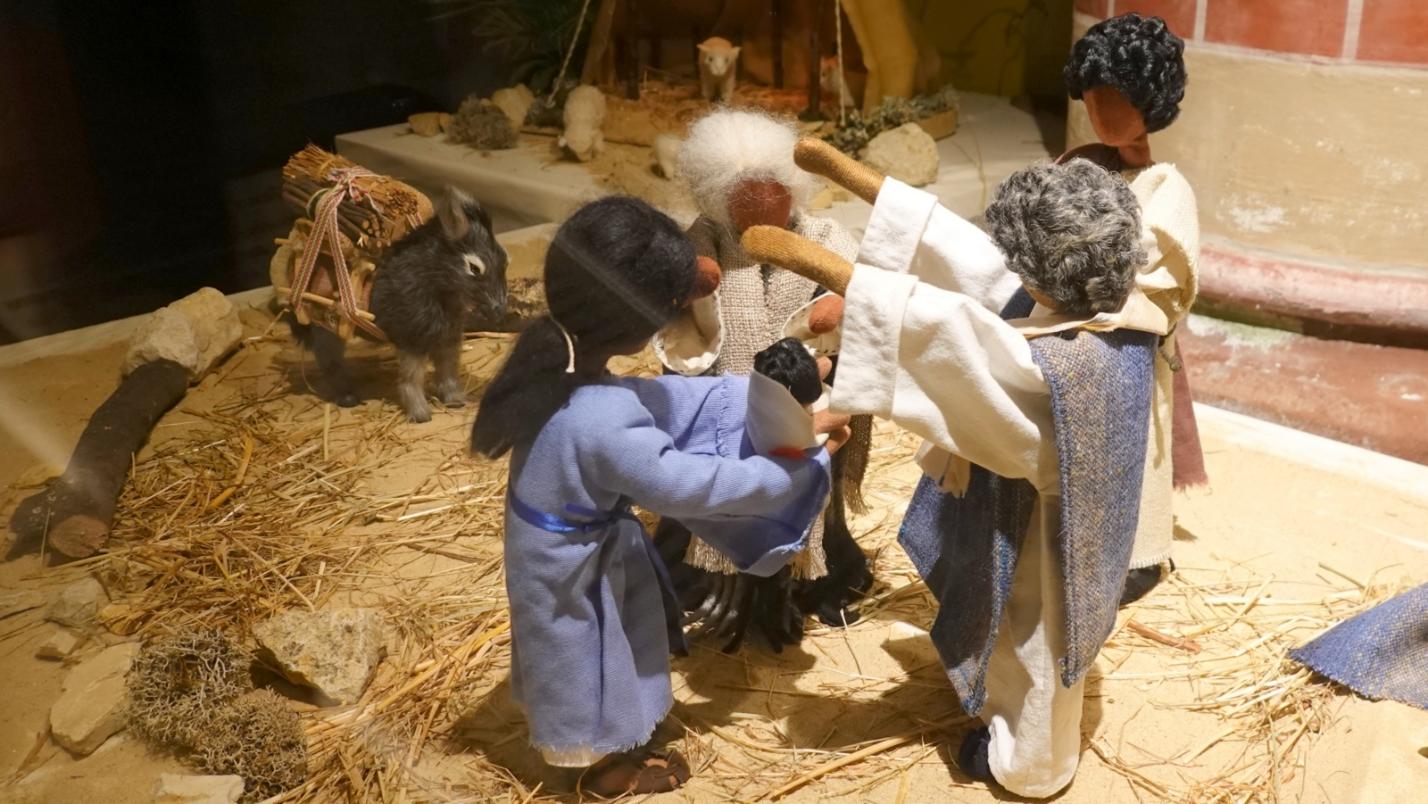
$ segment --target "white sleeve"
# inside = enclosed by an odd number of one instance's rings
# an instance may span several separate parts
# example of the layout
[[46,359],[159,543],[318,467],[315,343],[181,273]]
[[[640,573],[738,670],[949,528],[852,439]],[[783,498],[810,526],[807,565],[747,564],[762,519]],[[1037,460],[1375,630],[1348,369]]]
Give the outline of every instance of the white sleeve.
[[985,232],[940,204],[935,196],[889,177],[884,180],[859,249],[858,263],[892,271],[907,272],[931,285],[968,296],[991,312],[998,313],[1021,284],[1017,276],[1006,268],[1004,256]]
[[915,277],[858,265],[848,288],[839,367],[832,398],[833,410],[849,414],[870,413],[890,420],[936,445],[1003,476],[1029,479],[1039,488],[1055,487],[1057,473],[1049,390],[1024,336],[968,296],[919,282]]

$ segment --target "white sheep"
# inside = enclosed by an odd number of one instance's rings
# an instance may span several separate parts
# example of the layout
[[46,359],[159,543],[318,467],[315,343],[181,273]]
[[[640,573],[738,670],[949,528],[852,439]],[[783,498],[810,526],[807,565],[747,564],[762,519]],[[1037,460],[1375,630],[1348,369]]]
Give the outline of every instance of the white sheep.
[[575,88],[569,93],[563,109],[564,131],[557,142],[558,146],[565,149],[579,161],[585,162],[604,151],[604,138],[601,130],[606,116],[606,100],[600,90],[592,86],[584,85]]
[[713,102],[732,101],[736,82],[737,61],[741,48],[721,37],[710,37],[697,46],[700,54],[699,65],[701,92],[704,99]]

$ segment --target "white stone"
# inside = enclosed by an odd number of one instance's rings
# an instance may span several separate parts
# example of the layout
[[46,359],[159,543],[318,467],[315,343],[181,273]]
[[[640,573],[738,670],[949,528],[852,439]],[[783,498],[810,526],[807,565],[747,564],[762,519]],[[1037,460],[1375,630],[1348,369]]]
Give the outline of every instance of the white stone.
[[236,804],[244,793],[245,783],[241,776],[233,775],[186,775],[163,773],[152,794],[155,804]]
[[125,726],[125,706],[127,698],[125,676],[140,649],[138,643],[126,643],[108,648],[73,668],[62,683],[62,693],[50,710],[51,733],[57,743],[72,753],[81,756],[88,755]]
[[66,586],[50,603],[45,612],[46,619],[59,624],[80,630],[84,630],[95,626],[98,609],[109,601],[107,594],[98,580],[91,576]]
[[35,656],[41,659],[62,660],[68,657],[80,645],[80,638],[72,632],[63,628],[54,628],[37,649]]
[[382,617],[373,609],[339,609],[328,611],[288,610],[255,626],[253,631],[263,651],[263,659],[272,661],[290,682],[315,689],[329,700],[339,704],[349,704],[358,700],[385,653],[385,636]]
[[129,350],[123,362],[123,371],[126,375],[141,365],[161,359],[167,359],[184,366],[195,380],[199,378],[223,357],[237,346],[242,336],[242,327],[237,310],[223,294],[214,288],[205,287],[157,311],[141,322],[131,336]]
[[862,161],[882,173],[898,179],[914,187],[921,187],[936,181],[940,164],[940,158],[935,141],[928,133],[915,123],[908,123],[894,129],[880,133],[869,142]]

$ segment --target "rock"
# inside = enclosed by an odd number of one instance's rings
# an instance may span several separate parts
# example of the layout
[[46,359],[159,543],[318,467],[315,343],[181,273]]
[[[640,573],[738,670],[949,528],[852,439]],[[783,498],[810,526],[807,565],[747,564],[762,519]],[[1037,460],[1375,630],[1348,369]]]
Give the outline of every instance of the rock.
[[152,794],[155,804],[236,804],[242,796],[245,786],[243,778],[236,775],[186,775],[163,773]]
[[131,337],[129,350],[123,360],[123,373],[127,375],[140,365],[162,359],[170,360],[187,368],[192,379],[198,379],[229,352],[236,348],[242,336],[242,327],[237,310],[222,293],[212,287],[205,287],[155,312],[139,324]]
[[384,621],[373,609],[339,609],[328,611],[312,612],[292,610],[281,613],[255,626],[253,630],[262,650],[259,656],[275,665],[290,682],[315,689],[326,698],[339,704],[353,703],[359,698],[385,653]]
[[81,580],[66,586],[45,610],[45,618],[53,622],[79,630],[86,630],[96,625],[98,609],[108,603],[108,597],[101,583],[93,577],[86,577]]
[[51,733],[57,743],[75,755],[83,756],[91,753],[111,736],[124,728],[126,720],[125,704],[127,699],[125,676],[141,647],[135,643],[127,643],[108,648],[73,668],[63,681],[61,695],[50,710]]
[[39,659],[62,660],[68,657],[79,646],[81,641],[79,637],[69,630],[61,628],[54,628],[37,650],[35,655]]
[[879,134],[870,141],[863,156],[863,162],[882,173],[892,176],[915,187],[925,186],[937,180],[940,159],[934,139],[916,123],[908,123],[896,128]]
[[413,132],[419,135],[427,137],[434,137],[442,132],[441,117],[441,112],[426,112],[409,115],[408,122]]
[[36,592],[25,590],[16,590],[0,592],[0,619],[41,607],[45,604],[43,596]]

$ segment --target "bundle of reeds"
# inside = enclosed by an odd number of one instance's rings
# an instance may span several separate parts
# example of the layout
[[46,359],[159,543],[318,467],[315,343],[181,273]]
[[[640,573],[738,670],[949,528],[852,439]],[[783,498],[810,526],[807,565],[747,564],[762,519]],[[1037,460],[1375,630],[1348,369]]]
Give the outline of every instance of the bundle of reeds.
[[339,206],[338,225],[360,248],[379,251],[431,217],[434,210],[429,199],[413,187],[390,177],[367,172],[360,165],[313,145],[309,145],[289,159],[283,169],[283,198],[309,219],[313,217],[322,194],[332,190],[341,182],[353,189]]

